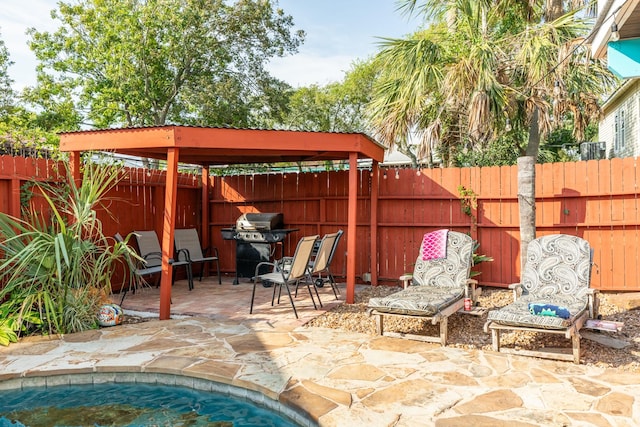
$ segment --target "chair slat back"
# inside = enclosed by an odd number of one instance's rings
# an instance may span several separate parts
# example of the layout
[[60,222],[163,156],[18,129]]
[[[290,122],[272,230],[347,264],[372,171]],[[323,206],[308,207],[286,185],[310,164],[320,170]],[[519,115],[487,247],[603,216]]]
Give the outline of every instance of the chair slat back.
[[289,276],[288,275],[289,280],[295,280],[304,277],[308,271],[308,265],[314,245],[319,236],[315,235],[313,236],[306,236],[301,239],[298,244],[292,260],[291,268]]
[[473,244],[473,240],[469,235],[454,231],[448,231],[447,236],[447,241],[446,258],[430,260],[423,260],[420,254],[417,258],[413,275],[413,283],[416,285],[424,285],[442,287],[465,287],[467,280],[470,276],[470,272],[472,260]]
[[185,249],[188,251],[191,258],[196,260],[204,258],[201,245],[197,231],[195,228],[191,228],[187,229],[176,229],[174,232],[174,237],[176,249],[179,250]]
[[588,242],[576,236],[561,234],[553,234],[540,237],[531,241],[527,247],[527,257],[522,278],[523,293],[539,296],[564,295],[582,299],[586,298],[587,291],[590,286],[592,259],[592,251]]

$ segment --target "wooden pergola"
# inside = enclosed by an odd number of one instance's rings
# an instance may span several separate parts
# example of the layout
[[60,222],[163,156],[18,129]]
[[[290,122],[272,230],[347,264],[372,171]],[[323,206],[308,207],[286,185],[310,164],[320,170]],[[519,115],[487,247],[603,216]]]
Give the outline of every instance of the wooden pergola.
[[[342,133],[198,127],[167,125],[168,126],[81,131],[61,133],[60,150],[70,153],[70,167],[73,180],[80,181],[80,152],[85,151],[103,151],[139,157],[166,160],[167,167],[162,239],[162,268],[159,316],[161,320],[170,319],[172,265],[168,262],[173,256],[176,206],[178,162],[202,166],[202,218],[209,218],[209,167],[217,165],[338,160],[349,161],[349,182],[347,240],[347,286],[346,303],[353,303],[355,291],[357,230],[356,226],[357,194],[357,163],[359,159],[372,159],[371,226],[371,283],[377,283],[377,226],[378,186],[379,164],[384,158],[384,147],[367,135],[360,133]],[[203,225],[201,232],[205,245],[209,240],[209,227]]]

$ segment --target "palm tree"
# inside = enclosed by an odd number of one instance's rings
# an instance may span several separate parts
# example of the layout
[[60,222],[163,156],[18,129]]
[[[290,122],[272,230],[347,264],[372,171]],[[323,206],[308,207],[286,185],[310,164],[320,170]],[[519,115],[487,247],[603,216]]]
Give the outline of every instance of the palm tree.
[[[443,161],[450,163],[452,148],[481,150],[501,136],[512,135],[522,156],[519,160],[519,192],[521,196],[521,240],[524,248],[535,236],[534,161],[538,154],[541,139],[565,120],[573,121],[574,138],[583,139],[585,126],[598,115],[598,98],[613,82],[613,76],[599,63],[591,59],[584,41],[588,30],[588,22],[571,3],[567,13],[561,0],[530,2],[514,0],[451,0],[442,2],[435,0],[401,0],[398,7],[407,13],[421,13],[429,24],[426,28],[404,39],[386,39],[375,59],[382,73],[375,87],[369,112],[376,134],[384,144],[397,146],[400,151],[413,156],[416,160],[429,162],[432,150],[438,147]],[[407,142],[410,132],[419,136],[419,145],[416,153],[411,153]],[[520,144],[517,136],[527,133],[529,138],[520,138],[524,143]]]

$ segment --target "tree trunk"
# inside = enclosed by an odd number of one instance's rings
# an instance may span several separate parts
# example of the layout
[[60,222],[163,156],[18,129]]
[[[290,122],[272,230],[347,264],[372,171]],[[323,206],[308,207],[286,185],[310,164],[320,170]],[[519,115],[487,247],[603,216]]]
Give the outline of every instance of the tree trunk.
[[524,268],[527,257],[527,245],[536,237],[535,210],[535,157],[529,156],[519,157],[517,162],[518,168],[518,196],[520,227],[521,253],[521,278],[524,271]]
[[546,21],[553,21],[558,18],[564,15],[565,13],[564,9],[563,0],[547,0],[546,5],[546,10],[545,17]]
[[536,106],[532,114],[531,121],[529,127],[529,136],[528,143],[526,149],[525,156],[530,156],[534,158],[534,163],[538,155],[540,143],[539,118],[539,111]]

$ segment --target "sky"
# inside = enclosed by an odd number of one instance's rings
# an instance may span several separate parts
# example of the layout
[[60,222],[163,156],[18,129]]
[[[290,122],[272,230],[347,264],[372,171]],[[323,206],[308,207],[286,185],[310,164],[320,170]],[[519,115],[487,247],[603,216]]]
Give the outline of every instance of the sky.
[[[410,19],[396,11],[396,0],[279,0],[279,6],[288,14],[293,16],[295,28],[306,31],[306,40],[296,55],[274,59],[268,68],[274,76],[283,80],[295,87],[317,84],[322,85],[342,79],[356,59],[365,59],[375,54],[381,37],[399,38],[416,30],[420,24],[419,19]],[[26,29],[32,27],[40,31],[54,31],[59,23],[51,19],[50,11],[56,7],[57,0],[2,0],[0,11],[0,36],[5,43],[14,65],[9,68],[10,75],[14,82],[14,88],[18,90],[35,83],[35,57],[27,45]]]

